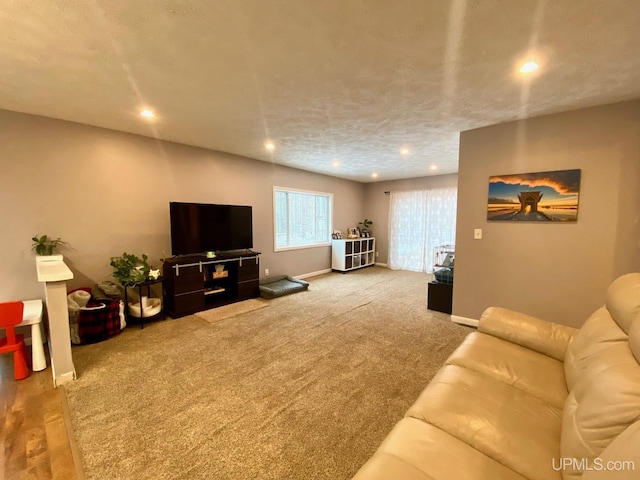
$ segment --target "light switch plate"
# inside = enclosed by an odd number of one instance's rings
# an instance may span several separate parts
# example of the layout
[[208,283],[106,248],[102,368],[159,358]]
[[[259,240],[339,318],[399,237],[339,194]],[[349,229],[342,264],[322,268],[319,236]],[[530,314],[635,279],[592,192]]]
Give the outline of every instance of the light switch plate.
[[474,229],[474,239],[482,239],[482,229]]

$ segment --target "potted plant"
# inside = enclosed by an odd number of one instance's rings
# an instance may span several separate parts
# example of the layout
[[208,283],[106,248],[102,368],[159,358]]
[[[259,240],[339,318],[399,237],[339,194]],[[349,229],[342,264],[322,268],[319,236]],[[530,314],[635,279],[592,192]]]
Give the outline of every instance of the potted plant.
[[142,253],[142,259],[135,255],[124,252],[120,257],[111,257],[110,265],[115,269],[112,275],[115,278],[124,286],[134,286],[147,280],[152,279],[157,279],[159,275],[159,270],[155,270],[151,268],[148,262],[148,256]]
[[45,235],[41,236],[37,235],[31,238],[33,242],[32,246],[32,250],[36,252],[37,255],[42,256],[52,256],[57,247],[65,245],[65,241],[62,241],[60,237],[54,239]]
[[120,257],[111,257],[110,264],[114,269],[112,275],[124,288],[126,308],[128,308],[129,314],[138,318],[155,316],[156,314],[160,313],[162,306],[161,300],[157,298],[149,298],[143,295],[142,290],[139,290],[139,300],[129,302],[127,292],[128,287],[134,287],[148,280],[157,280],[159,277],[160,270],[151,268],[148,262],[148,256],[144,253],[141,258],[135,255],[124,252]]
[[361,222],[360,221],[358,225],[362,225],[363,227],[361,230],[362,236],[368,236],[369,230],[368,231],[369,227],[374,223],[372,221],[366,218]]

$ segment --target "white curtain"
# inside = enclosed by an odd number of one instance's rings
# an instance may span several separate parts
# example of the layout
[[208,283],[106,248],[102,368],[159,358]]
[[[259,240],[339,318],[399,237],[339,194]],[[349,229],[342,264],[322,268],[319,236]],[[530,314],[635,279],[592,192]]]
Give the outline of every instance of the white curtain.
[[433,255],[435,247],[442,245],[453,245],[455,241],[456,213],[457,199],[457,188],[449,187],[417,191],[391,192],[390,197],[389,222],[389,268],[433,273],[434,261]]

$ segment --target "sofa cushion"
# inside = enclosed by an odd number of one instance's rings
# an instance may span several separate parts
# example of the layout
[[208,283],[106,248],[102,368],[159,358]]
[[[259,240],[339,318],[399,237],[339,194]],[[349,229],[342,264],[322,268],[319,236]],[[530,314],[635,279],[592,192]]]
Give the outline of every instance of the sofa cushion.
[[489,307],[483,313],[479,321],[478,331],[522,346],[562,361],[564,360],[566,349],[571,339],[577,330],[571,327],[539,319],[523,313],[499,307]]
[[598,371],[608,366],[611,362],[611,355],[616,355],[616,352],[626,352],[629,344],[628,334],[634,319],[640,318],[640,273],[635,273],[622,276],[614,281],[607,290],[606,305],[595,311],[573,338],[567,349],[565,357],[565,374],[570,391],[584,374],[593,375]]
[[629,342],[631,350],[635,357],[640,364],[640,317],[631,325],[629,333]]
[[635,319],[640,318],[640,273],[632,273],[620,277],[613,282],[609,287],[607,291],[606,306],[612,317],[624,332],[628,334],[630,325]]
[[617,351],[624,352],[628,345],[628,337],[613,319],[606,307],[603,306],[594,312],[579,331],[573,338],[567,349],[564,365],[567,384],[569,391],[573,389],[578,380],[590,369],[592,374],[608,365],[611,353]]
[[526,480],[522,476],[449,434],[428,423],[412,418],[403,418],[394,428],[385,439],[376,452],[355,476],[352,480],[387,480],[391,479],[404,480]]
[[[606,356],[599,351],[589,368],[582,372],[566,401],[563,416],[561,447],[561,457],[591,460],[600,455],[614,439],[633,423],[640,419],[640,366],[631,351],[628,344],[616,345],[606,350]],[[580,478],[582,472],[578,470],[566,469],[562,472],[564,480]]]
[[[621,277],[612,283],[607,292],[606,304],[591,315],[569,344],[565,357],[565,375],[570,393],[564,406],[561,445],[562,458],[574,458],[580,461],[592,461],[606,449],[616,437],[640,418],[640,366],[631,349],[635,347],[631,344],[627,332],[635,333],[635,323],[640,313],[640,274],[631,274]],[[563,479],[578,479],[583,474],[579,462],[576,469],[568,468],[562,471]]]
[[552,468],[551,459],[559,457],[560,447],[561,410],[521,390],[485,374],[454,365],[447,365],[440,370],[407,413],[407,416],[423,420],[454,436],[510,469],[529,479],[542,480],[560,479],[560,473]]
[[475,332],[470,334],[448,359],[446,364],[456,365],[488,375],[524,391],[544,401],[557,408],[562,409],[568,394],[566,386],[563,363],[551,357],[507,341],[481,333]]
[[581,480],[637,480],[640,467],[640,429],[640,421],[637,421],[617,436],[585,473]]

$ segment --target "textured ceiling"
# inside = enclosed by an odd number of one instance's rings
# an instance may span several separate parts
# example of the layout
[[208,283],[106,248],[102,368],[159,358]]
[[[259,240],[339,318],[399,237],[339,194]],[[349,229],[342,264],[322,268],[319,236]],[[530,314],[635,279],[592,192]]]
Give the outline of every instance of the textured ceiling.
[[[74,121],[198,146],[364,182],[372,181],[371,172],[378,172],[377,181],[456,172],[459,131],[516,119],[640,97],[640,8],[637,0],[393,0],[84,0],[5,0],[0,7],[0,108]],[[515,74],[515,65],[529,53],[543,66],[538,74],[527,80]],[[157,118],[148,123],[137,113],[146,106],[157,113]],[[277,147],[272,153],[263,147],[268,137]],[[412,153],[402,157],[398,151],[405,145]]]

